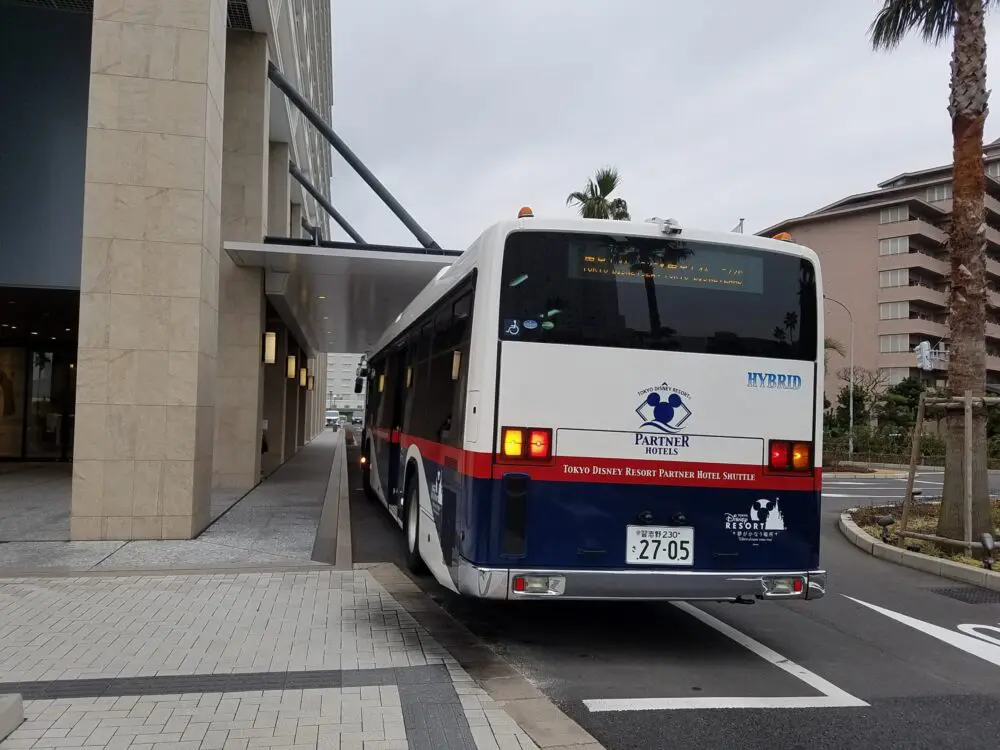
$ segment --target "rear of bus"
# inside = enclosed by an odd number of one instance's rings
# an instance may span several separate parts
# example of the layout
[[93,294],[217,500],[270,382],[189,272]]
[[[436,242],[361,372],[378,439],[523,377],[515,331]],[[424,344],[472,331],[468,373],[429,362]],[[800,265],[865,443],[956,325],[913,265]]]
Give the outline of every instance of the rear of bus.
[[696,235],[669,227],[598,222],[526,224],[506,237],[500,280],[498,378],[493,447],[491,540],[483,559],[474,561],[479,580],[506,581],[505,598],[673,599],[735,601],[819,598],[825,593],[826,575],[819,568],[821,464],[817,457],[822,381],[821,283],[816,255],[796,245],[733,235]]

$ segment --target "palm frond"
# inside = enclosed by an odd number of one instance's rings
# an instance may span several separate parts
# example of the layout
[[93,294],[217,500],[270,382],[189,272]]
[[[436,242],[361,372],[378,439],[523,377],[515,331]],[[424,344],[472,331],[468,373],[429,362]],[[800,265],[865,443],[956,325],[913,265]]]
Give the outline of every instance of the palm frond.
[[606,199],[617,189],[620,184],[620,176],[617,170],[612,167],[606,167],[598,170],[592,184],[596,183],[595,187],[599,196]]
[[836,339],[831,337],[826,337],[824,340],[824,349],[826,350],[835,352],[841,356],[846,356],[846,349],[842,343]]
[[579,204],[583,204],[588,200],[588,196],[582,192],[578,191],[574,191],[568,195],[566,201],[566,205]]
[[609,209],[609,218],[617,220],[626,221],[630,221],[630,215],[626,201],[621,198],[615,198],[608,203]]
[[[869,34],[873,48],[877,50],[891,50],[897,47],[909,32],[918,30],[924,41],[937,45],[952,35],[955,19],[955,0],[884,0],[884,4],[869,29]],[[989,0],[994,4],[996,0]]]

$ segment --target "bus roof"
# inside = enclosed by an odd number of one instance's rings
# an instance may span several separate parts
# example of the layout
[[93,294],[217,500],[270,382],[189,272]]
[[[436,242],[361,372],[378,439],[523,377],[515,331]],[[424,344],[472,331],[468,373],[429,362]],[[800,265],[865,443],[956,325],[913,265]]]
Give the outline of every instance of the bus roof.
[[383,333],[369,353],[373,355],[392,342],[427,309],[444,296],[474,269],[479,267],[502,246],[507,235],[517,230],[608,234],[659,238],[668,237],[683,240],[748,248],[803,257],[819,267],[819,258],[810,248],[791,242],[744,234],[690,229],[681,225],[677,234],[666,235],[661,224],[651,221],[622,221],[574,218],[541,218],[528,217],[498,222],[488,228],[450,265],[443,268],[404,309]]

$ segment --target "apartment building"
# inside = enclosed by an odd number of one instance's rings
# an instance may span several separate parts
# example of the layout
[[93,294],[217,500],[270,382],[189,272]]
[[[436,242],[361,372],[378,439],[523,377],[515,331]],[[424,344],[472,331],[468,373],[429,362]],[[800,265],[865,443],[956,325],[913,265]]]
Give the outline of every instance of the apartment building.
[[362,356],[360,353],[327,353],[326,403],[328,409],[335,409],[358,416],[365,410],[365,394],[364,387],[368,381],[364,380],[362,393],[355,395],[354,390],[357,369]]
[[[947,369],[949,264],[947,238],[952,205],[952,166],[947,165],[897,175],[879,184],[876,190],[852,195],[800,217],[790,219],[758,232],[762,237],[788,231],[794,241],[814,249],[820,256],[827,298],[840,303],[826,302],[826,334],[842,343],[848,355],[853,317],[855,366],[881,371],[890,385],[912,376],[934,384],[943,384]],[[986,322],[988,383],[1000,383],[1000,270],[1000,139],[985,146],[987,271],[991,288]],[[934,370],[929,373],[917,369],[914,348],[924,339],[941,354],[934,357]],[[834,374],[848,363],[848,359],[831,352],[827,396],[832,399],[843,384]]]

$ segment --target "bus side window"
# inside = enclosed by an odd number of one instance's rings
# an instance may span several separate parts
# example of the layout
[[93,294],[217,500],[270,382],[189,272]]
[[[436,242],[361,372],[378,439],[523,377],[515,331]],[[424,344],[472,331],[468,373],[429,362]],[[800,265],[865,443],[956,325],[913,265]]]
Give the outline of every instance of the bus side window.
[[410,362],[411,372],[411,383],[406,395],[406,414],[404,424],[404,431],[417,437],[429,440],[434,440],[432,431],[428,429],[425,405],[429,396],[428,390],[429,386],[429,364],[432,327],[431,323],[425,323],[422,327],[412,343]]
[[425,406],[428,422],[427,427],[433,433],[431,439],[437,442],[452,444],[449,420],[452,403],[452,383],[450,377],[451,352],[453,348],[451,341],[454,336],[451,305],[439,310],[435,317],[430,356],[427,400]]
[[468,389],[468,372],[470,356],[474,291],[470,291],[454,303],[453,316],[457,339],[456,347],[453,351],[450,363],[452,387],[452,406],[451,410],[452,426],[451,436],[456,447],[461,447],[464,439],[466,402]]

